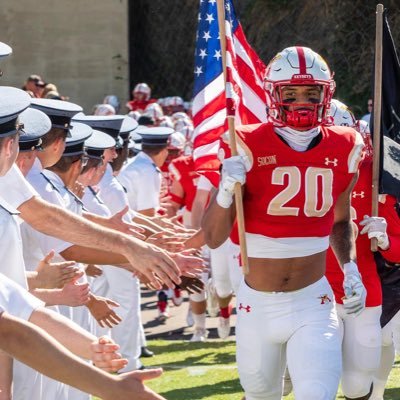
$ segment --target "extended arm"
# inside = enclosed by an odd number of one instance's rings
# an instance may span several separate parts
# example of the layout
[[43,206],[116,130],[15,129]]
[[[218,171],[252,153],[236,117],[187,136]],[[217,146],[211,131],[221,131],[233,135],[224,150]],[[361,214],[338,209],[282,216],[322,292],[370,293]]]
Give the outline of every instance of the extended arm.
[[100,397],[105,400],[142,399],[154,400],[164,399],[142,385],[142,380],[154,378],[161,374],[161,370],[150,371],[146,373],[136,372],[115,376],[102,371],[88,364],[70,352],[40,328],[13,317],[3,312],[0,316],[0,348],[27,365],[52,378],[77,388],[87,393]]
[[353,224],[351,218],[350,203],[351,193],[359,175],[356,174],[347,188],[339,197],[335,206],[334,223],[330,237],[330,244],[344,273],[343,287],[345,295],[343,302],[344,308],[347,314],[359,315],[365,309],[366,291],[361,279],[356,262],[356,255],[355,238]]
[[357,181],[358,174],[356,174],[347,188],[339,197],[336,203],[334,211],[334,222],[330,237],[330,244],[341,267],[346,263],[356,260],[355,238],[353,224],[350,211],[350,201],[352,189]]
[[[57,237],[65,241],[79,244],[79,245],[123,255],[133,267],[144,274],[159,287],[159,284],[155,278],[155,274],[170,287],[180,283],[179,274],[179,269],[170,257],[164,252],[156,247],[124,234],[102,227],[59,207],[53,205],[37,197],[33,197],[19,206],[19,210],[23,219],[35,229],[45,234]],[[93,260],[89,263],[97,263],[98,260]]]

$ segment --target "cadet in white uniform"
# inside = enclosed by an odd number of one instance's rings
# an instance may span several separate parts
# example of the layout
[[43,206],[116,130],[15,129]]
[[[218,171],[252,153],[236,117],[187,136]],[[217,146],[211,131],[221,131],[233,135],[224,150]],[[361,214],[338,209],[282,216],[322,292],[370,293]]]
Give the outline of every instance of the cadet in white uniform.
[[[104,273],[106,276],[109,287],[108,296],[119,304],[118,313],[122,320],[120,324],[112,328],[111,336],[120,346],[120,351],[124,358],[127,358],[129,362],[123,372],[131,370],[140,369],[142,365],[139,358],[141,353],[142,342],[141,327],[140,296],[140,284],[138,279],[132,276],[130,272],[115,268],[104,268]],[[129,205],[124,188],[119,181],[114,175],[110,164],[108,164],[104,175],[99,184],[100,190],[98,195],[106,205],[112,214],[119,212]],[[109,135],[115,139],[118,147],[123,145],[122,140],[119,134],[125,117],[116,115],[112,116],[85,116],[79,115],[73,120],[90,125],[93,128]],[[135,214],[129,211],[124,217],[127,222],[131,222]],[[109,154],[105,155],[107,160],[112,161]],[[106,152],[111,153],[108,148]],[[135,123],[133,130],[137,125]]]
[[[164,163],[168,155],[168,142],[170,135],[175,131],[171,128],[160,127],[154,128],[140,127],[134,132],[142,137],[142,151],[130,162],[122,169],[119,175],[119,179],[126,189],[130,208],[138,212],[147,216],[153,217],[160,206],[160,196],[162,180],[162,174],[160,168]],[[157,291],[159,309],[159,319],[164,322],[168,316],[167,309],[164,309],[168,299],[166,291]]]
[[149,128],[145,127],[135,131],[142,137],[142,151],[128,164],[122,169],[119,178],[126,189],[130,207],[134,210],[148,216],[154,216],[160,205],[160,194],[162,177],[160,169],[168,155],[168,139],[174,131],[172,128],[164,128],[160,127],[154,128]]
[[[80,106],[72,103],[55,100],[47,100],[40,99],[32,101],[32,106],[48,115],[52,124],[52,130],[43,137],[44,151],[40,153],[27,177],[30,182],[45,200],[78,214],[82,213],[81,205],[73,199],[63,183],[55,174],[42,168],[52,165],[60,158],[65,147],[65,139],[70,140],[72,144],[77,138],[90,136],[91,128],[81,124],[71,128],[70,123],[72,116],[81,110]],[[49,251],[54,250],[56,254],[55,261],[63,261],[60,253],[71,246],[72,244],[41,233],[37,231],[24,222],[21,226],[24,246],[24,255],[29,270],[33,270]],[[93,331],[93,323],[89,317],[86,309],[80,309],[76,308],[73,313],[72,308],[65,306],[58,307],[62,314],[73,320],[88,331]],[[65,385],[47,378],[43,378],[43,400],[55,398],[68,398],[68,391]],[[49,150],[55,140],[58,144],[58,153],[54,153]],[[73,138],[71,132],[75,132]],[[71,388],[71,392],[77,390]]]
[[[0,265],[1,297],[1,303],[10,314],[28,320],[33,309],[24,307],[21,301],[25,300],[20,295],[24,294],[28,300],[33,298],[25,291],[28,289],[25,271],[19,222],[17,218],[19,213],[15,206],[31,197],[34,191],[25,191],[22,187],[20,193],[14,193],[11,205],[0,196],[0,236],[1,240],[0,257],[3,261]],[[2,166],[0,176],[4,175],[13,164],[18,153],[18,136],[23,134],[22,125],[18,119],[19,113],[23,112],[30,104],[30,96],[18,88],[0,87],[0,136],[2,140],[0,152]],[[22,364],[15,361],[13,371],[14,379],[16,383],[13,388],[13,399],[18,400],[27,398],[28,393],[39,397],[41,393],[40,374]],[[12,366],[12,360],[7,354],[0,354],[0,387],[5,394],[9,392],[11,383],[4,374],[7,370],[7,365]],[[5,278],[6,276],[20,286],[14,285],[10,290],[6,288],[10,285]],[[38,300],[32,304],[39,306],[43,304]],[[15,301],[15,304],[7,305],[8,301]],[[22,309],[17,309],[20,304]]]
[[[93,130],[91,135],[85,142],[86,153],[89,159],[87,165],[83,168],[78,180],[84,187],[84,193],[82,199],[85,208],[90,212],[94,214],[106,217],[110,217],[112,214],[97,192],[99,190],[96,187],[103,176],[104,150],[115,147],[116,141],[109,135],[97,130]],[[104,270],[113,267],[109,266],[104,266],[102,274],[93,278],[88,277],[92,292],[96,295],[104,297],[109,295],[109,285],[107,279],[107,275]],[[107,335],[111,336],[110,328],[106,326],[104,328],[97,324],[95,328],[97,336]],[[114,317],[118,319],[116,313]]]

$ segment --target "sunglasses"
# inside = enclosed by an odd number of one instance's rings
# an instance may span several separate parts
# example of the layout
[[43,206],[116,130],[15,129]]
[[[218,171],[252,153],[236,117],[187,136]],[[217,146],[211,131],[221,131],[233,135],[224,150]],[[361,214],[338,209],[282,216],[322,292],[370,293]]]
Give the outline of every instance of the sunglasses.
[[89,160],[89,157],[86,155],[82,155],[81,157],[71,163],[77,163],[75,162],[81,161],[81,167],[85,167],[87,164]]

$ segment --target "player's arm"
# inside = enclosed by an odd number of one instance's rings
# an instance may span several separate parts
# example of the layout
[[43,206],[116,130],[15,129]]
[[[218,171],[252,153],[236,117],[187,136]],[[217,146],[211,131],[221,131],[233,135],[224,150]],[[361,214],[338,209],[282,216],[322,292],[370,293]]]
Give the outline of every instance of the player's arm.
[[345,295],[343,302],[344,308],[347,314],[359,315],[365,309],[366,294],[366,290],[362,282],[361,277],[356,262],[356,256],[355,237],[353,225],[351,218],[351,193],[358,177],[358,173],[356,173],[348,187],[339,197],[335,206],[334,213],[334,222],[330,237],[330,244],[342,269],[344,274],[343,287]]
[[218,191],[211,201],[209,206],[204,215],[202,222],[202,227],[204,231],[206,243],[209,247],[213,249],[222,245],[230,235],[236,215],[234,200],[234,188],[236,183],[244,184],[246,179],[247,161],[247,157],[241,156],[235,156],[224,160],[222,167],[220,184]]
[[171,207],[172,215],[176,215],[179,209],[184,205],[184,201],[185,193],[183,188],[181,184],[178,180],[174,179],[171,186],[170,191],[168,195],[171,198],[170,203]]
[[371,217],[365,214],[364,219],[359,223],[363,227],[360,234],[368,234],[368,238],[376,238],[378,246],[378,249],[386,260],[393,263],[400,263],[400,215],[398,209],[399,206],[395,198],[389,195],[385,195],[384,201],[379,203],[379,216]]
[[356,184],[358,177],[358,173],[354,175],[352,180],[344,192],[341,193],[336,203],[334,211],[334,222],[330,236],[330,244],[340,265],[342,266],[346,263],[356,260],[355,238],[351,216],[351,193],[355,184]]
[[200,228],[202,219],[206,209],[208,200],[210,196],[210,191],[197,188],[196,192],[192,207],[192,226],[195,230],[196,229]]

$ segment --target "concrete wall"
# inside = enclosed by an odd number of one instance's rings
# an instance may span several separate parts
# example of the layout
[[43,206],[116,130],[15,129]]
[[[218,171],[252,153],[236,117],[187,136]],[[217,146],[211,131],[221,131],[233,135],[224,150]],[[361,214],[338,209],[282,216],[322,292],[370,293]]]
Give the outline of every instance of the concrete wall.
[[56,84],[61,95],[69,96],[70,100],[81,105],[86,113],[90,113],[93,105],[100,102],[108,94],[117,94],[123,106],[129,97],[128,62],[128,21],[127,0],[1,0],[0,15],[0,41],[7,43],[13,48],[13,54],[0,64],[4,74],[0,81],[1,85],[21,87],[29,74],[40,74],[45,81]]

